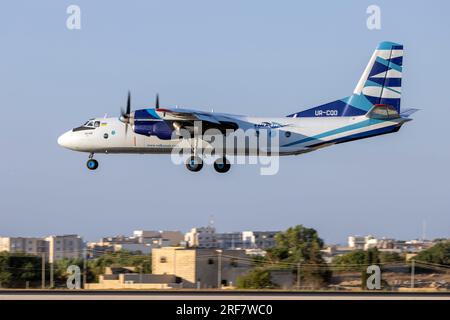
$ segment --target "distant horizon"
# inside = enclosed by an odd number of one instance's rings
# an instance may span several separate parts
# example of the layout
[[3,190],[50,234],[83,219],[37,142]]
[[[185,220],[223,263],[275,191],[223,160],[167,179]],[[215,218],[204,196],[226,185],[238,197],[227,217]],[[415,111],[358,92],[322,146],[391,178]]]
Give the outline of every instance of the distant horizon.
[[[44,238],[49,236],[53,236],[76,235],[81,237],[84,242],[97,242],[103,238],[120,236],[131,237],[133,236],[133,232],[141,230],[146,231],[178,231],[185,235],[188,232],[193,228],[207,227],[207,225],[202,226],[198,226],[190,228],[184,231],[182,229],[172,228],[168,228],[163,229],[157,228],[139,228],[131,230],[127,233],[112,233],[105,235],[100,235],[96,238],[85,238],[82,233],[49,233],[42,235],[35,235],[31,236],[27,235],[8,235],[0,234],[0,237],[22,237],[26,238],[29,237]],[[391,236],[383,235],[379,235],[371,233],[363,234],[349,234],[344,242],[330,242],[326,240],[326,237],[323,237],[319,232],[319,237],[323,239],[325,245],[343,245],[347,244],[348,237],[353,236],[373,236],[378,239],[384,239],[382,238],[391,239],[408,241],[411,240],[427,240],[432,241],[438,239],[450,239],[450,237],[446,236],[442,236],[432,237],[427,236],[424,238],[420,236],[413,238],[401,238],[390,235]],[[216,230],[216,233],[231,233],[248,231],[263,232],[282,232],[288,229],[280,230],[274,230],[246,229],[230,231],[223,231],[213,226]],[[304,227],[316,229],[315,228],[308,226]]]

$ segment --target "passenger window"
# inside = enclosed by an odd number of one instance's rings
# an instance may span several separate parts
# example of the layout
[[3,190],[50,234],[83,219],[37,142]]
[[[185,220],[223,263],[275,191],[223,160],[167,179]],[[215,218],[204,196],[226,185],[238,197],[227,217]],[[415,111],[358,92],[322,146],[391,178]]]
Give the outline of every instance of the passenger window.
[[100,126],[100,121],[95,121],[94,126],[96,128]]

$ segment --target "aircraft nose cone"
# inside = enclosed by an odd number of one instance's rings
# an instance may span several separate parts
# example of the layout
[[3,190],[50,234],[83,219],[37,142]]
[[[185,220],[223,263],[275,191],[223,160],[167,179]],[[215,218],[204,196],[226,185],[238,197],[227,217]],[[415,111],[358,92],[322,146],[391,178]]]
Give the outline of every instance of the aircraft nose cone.
[[58,137],[57,142],[61,147],[65,147],[65,148],[69,147],[69,140],[70,142],[69,132],[67,132]]

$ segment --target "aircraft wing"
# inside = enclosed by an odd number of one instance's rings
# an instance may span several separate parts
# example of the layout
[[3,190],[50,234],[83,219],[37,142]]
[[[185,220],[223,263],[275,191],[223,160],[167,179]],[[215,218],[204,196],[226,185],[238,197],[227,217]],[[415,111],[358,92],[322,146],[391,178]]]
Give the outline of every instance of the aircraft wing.
[[220,130],[224,132],[227,129],[237,130],[238,126],[237,124],[232,118],[221,115],[216,115],[213,113],[190,109],[174,108],[157,108],[155,110],[159,117],[163,120],[169,123],[173,126],[183,127],[188,129],[194,127],[194,122],[198,121],[202,121],[202,126],[205,130],[211,128],[215,128]]

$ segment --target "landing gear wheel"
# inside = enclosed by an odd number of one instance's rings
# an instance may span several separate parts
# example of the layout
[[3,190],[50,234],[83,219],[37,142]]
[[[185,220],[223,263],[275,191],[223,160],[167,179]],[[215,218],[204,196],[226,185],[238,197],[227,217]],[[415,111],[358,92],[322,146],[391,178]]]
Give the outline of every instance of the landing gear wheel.
[[219,173],[225,173],[229,171],[231,167],[231,164],[225,157],[217,159],[214,163],[214,169]]
[[91,158],[87,161],[86,165],[89,170],[96,170],[98,168],[98,164],[99,165],[97,160]]
[[186,167],[189,171],[196,172],[200,171],[201,170],[203,166],[203,162],[201,158],[197,156],[192,156],[188,158],[186,162]]

